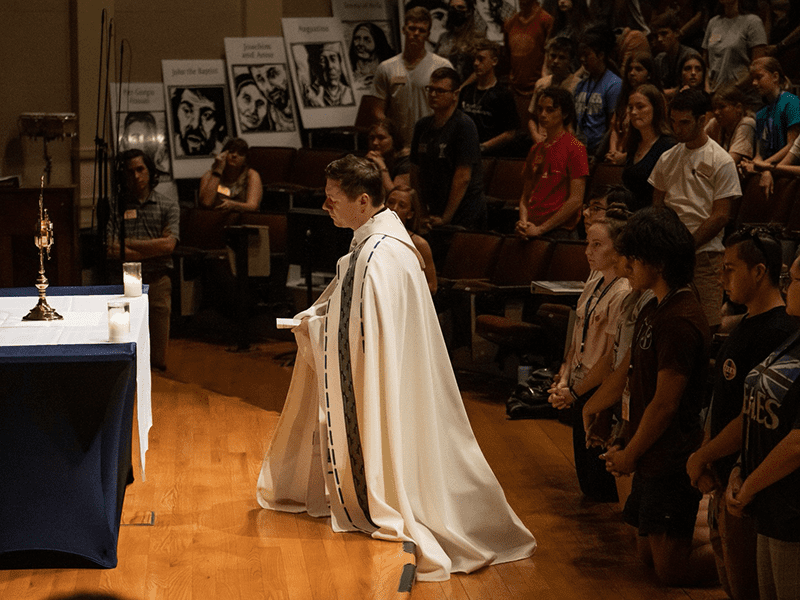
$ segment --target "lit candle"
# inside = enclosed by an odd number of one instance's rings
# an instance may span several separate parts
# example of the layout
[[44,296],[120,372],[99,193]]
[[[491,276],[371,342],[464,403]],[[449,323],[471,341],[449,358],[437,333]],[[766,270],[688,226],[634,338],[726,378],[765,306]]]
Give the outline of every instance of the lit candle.
[[142,280],[131,274],[125,273],[123,277],[124,287],[124,295],[127,297],[137,297],[142,295]]
[[141,263],[135,262],[127,262],[123,264],[123,273],[124,295],[127,297],[138,297],[142,295]]
[[128,302],[116,301],[112,301],[108,303],[108,316],[109,338],[109,342],[124,342],[130,331],[130,306]]

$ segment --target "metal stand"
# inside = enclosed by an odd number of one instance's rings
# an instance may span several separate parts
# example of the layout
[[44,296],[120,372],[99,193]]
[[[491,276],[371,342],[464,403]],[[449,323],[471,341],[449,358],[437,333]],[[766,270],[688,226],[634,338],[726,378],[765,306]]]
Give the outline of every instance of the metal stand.
[[39,274],[36,285],[39,297],[38,304],[22,319],[28,321],[42,321],[63,320],[62,316],[49,306],[46,297],[46,289],[49,284],[45,275],[44,258],[45,251],[49,261],[50,255],[50,249],[54,243],[53,226],[46,211],[43,206],[43,193],[46,175],[49,165],[47,165],[41,179],[41,184],[39,200],[39,213],[38,234],[35,239],[35,243],[39,250]]

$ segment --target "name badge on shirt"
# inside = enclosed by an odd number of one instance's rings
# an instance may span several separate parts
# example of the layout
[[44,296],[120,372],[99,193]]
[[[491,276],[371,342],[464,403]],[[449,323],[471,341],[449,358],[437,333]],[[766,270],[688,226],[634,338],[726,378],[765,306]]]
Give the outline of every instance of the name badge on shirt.
[[707,163],[700,162],[698,165],[696,170],[699,175],[706,178],[710,178],[714,172],[713,166]]
[[390,79],[390,92],[393,97],[406,85],[406,76],[395,76]]
[[219,184],[217,190],[218,193],[224,196],[231,197],[231,191],[229,187]]
[[624,421],[630,421],[630,396],[629,383],[627,380],[625,387],[622,397],[622,402],[621,404],[622,408],[621,412],[621,416]]
[[124,220],[132,220],[137,218],[137,210],[135,209],[130,209],[125,211],[123,216]]

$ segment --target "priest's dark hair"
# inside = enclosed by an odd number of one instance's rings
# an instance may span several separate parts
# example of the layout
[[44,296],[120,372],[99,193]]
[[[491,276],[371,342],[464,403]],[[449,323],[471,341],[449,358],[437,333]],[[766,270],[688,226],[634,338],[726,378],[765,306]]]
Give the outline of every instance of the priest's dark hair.
[[325,168],[325,174],[328,179],[335,181],[350,200],[354,200],[364,192],[371,198],[372,206],[381,206],[384,202],[384,189],[380,169],[373,161],[350,154],[342,158],[333,161]]
[[676,289],[687,285],[692,282],[695,263],[695,249],[694,238],[673,209],[666,207],[648,207],[635,212],[631,217],[615,244],[622,255],[638,260],[659,270],[664,280],[671,289]]

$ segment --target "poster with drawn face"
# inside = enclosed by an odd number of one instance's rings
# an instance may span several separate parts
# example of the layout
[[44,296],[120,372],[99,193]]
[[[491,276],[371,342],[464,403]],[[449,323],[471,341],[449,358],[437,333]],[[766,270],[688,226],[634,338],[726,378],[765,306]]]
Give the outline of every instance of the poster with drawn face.
[[117,154],[133,149],[140,149],[151,158],[156,167],[158,177],[160,182],[172,180],[172,172],[169,149],[169,140],[163,91],[163,85],[159,83],[126,83],[118,84],[112,82],[110,87],[113,118],[112,126],[115,134]]
[[353,85],[353,76],[345,48],[342,23],[336,18],[282,19],[285,44],[303,125],[309,129],[352,125],[355,121],[357,106]]
[[[475,7],[476,19],[480,21],[485,25],[486,37],[491,40],[502,44],[504,39],[503,34],[503,27],[505,22],[518,11],[519,0],[475,0]],[[432,23],[428,45],[428,51],[434,51],[442,35],[447,31],[449,4],[449,0],[405,0],[398,3],[399,19],[402,38],[402,26],[404,22],[404,15],[407,10],[419,6],[429,9],[432,19]],[[483,26],[478,27],[483,30]]]
[[372,92],[372,79],[377,65],[398,53],[400,48],[392,21],[392,12],[385,0],[332,0],[333,15],[342,22],[349,63],[354,77],[354,87],[357,98]]
[[225,63],[221,60],[162,60],[162,67],[165,101],[167,108],[171,153],[175,178],[190,178],[199,177],[211,167],[213,157],[221,151],[226,139],[233,134],[233,125],[225,72]]
[[233,100],[234,114],[238,135],[252,145],[301,147],[294,95],[283,41],[281,37],[259,37],[255,38],[225,38],[225,45],[231,96]]
[[394,47],[390,42],[390,21],[359,21],[354,23],[343,23],[348,49],[348,58],[353,74],[356,94],[359,98],[364,95],[372,92],[373,88],[372,84],[375,70],[380,63],[397,54]]
[[487,26],[486,35],[487,39],[502,44],[504,40],[504,23],[518,11],[518,0],[475,0],[475,10],[477,15]]

